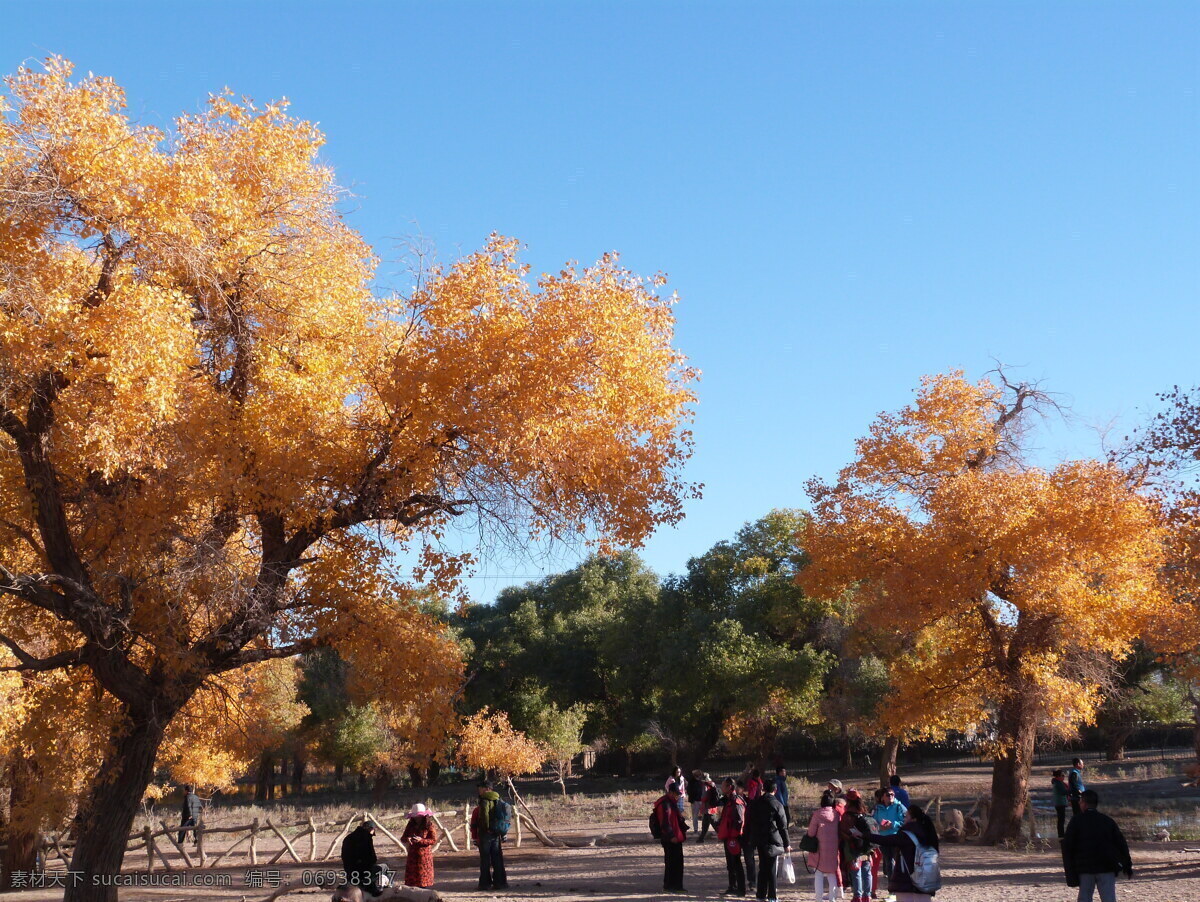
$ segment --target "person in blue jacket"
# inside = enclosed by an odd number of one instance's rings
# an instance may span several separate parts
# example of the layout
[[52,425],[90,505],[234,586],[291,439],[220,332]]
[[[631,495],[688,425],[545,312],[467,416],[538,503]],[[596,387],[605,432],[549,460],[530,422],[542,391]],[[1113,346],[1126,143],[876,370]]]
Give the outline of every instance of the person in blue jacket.
[[893,773],[889,780],[891,788],[896,800],[902,804],[906,809],[911,806],[911,802],[909,793],[902,785],[902,781],[899,775]]
[[[889,787],[883,791],[882,801],[876,805],[873,816],[879,826],[881,835],[890,836],[899,833],[904,822],[908,807],[896,800],[894,791]],[[890,878],[895,859],[895,846],[891,844],[879,843],[883,853],[882,869],[884,874]]]
[[776,776],[775,780],[776,790],[776,796],[779,801],[783,805],[787,822],[790,826],[791,818],[789,804],[789,793],[787,783],[787,772],[785,767],[782,765],[776,768]]

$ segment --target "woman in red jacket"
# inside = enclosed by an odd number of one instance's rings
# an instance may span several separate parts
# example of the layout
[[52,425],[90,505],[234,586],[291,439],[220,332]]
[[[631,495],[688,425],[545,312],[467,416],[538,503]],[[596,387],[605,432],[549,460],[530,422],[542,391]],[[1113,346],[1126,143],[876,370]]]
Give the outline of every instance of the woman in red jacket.
[[440,838],[430,812],[425,805],[418,803],[407,814],[408,822],[402,835],[401,840],[407,849],[407,856],[404,885],[422,888],[430,888],[434,882],[433,848]]

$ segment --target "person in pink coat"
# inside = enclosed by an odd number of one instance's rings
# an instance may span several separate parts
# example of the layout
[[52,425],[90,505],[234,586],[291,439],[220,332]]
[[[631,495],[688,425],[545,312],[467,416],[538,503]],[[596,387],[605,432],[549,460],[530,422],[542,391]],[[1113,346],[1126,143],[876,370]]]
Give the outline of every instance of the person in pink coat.
[[820,806],[811,816],[807,832],[809,836],[815,836],[818,841],[818,851],[809,854],[809,865],[814,871],[814,887],[817,900],[840,900],[842,896],[839,848],[839,815],[834,794],[827,790],[822,796]]

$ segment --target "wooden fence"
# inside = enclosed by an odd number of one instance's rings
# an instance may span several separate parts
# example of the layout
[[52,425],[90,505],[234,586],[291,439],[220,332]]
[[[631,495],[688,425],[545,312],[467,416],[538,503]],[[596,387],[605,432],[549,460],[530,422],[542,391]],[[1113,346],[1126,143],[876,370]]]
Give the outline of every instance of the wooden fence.
[[[213,868],[232,865],[235,856],[251,866],[276,864],[286,857],[298,864],[328,860],[340,854],[341,843],[358,824],[369,821],[376,826],[376,846],[389,842],[407,855],[407,849],[397,834],[403,832],[396,823],[391,829],[388,824],[405,818],[406,812],[377,815],[367,810],[350,815],[345,821],[316,823],[312,817],[292,823],[276,824],[268,817],[263,821],[257,818],[245,826],[171,826],[161,819],[159,830],[147,825],[140,832],[129,834],[125,853],[145,851],[145,871],[152,872],[157,865],[170,872],[178,866],[166,857],[173,848],[187,868]],[[441,834],[434,853],[446,845],[455,852],[472,847],[470,828],[471,802],[462,808],[430,813]],[[519,849],[527,830],[546,846],[562,846],[541,829],[527,805],[519,798],[513,812],[514,843]],[[47,866],[57,859],[69,864],[69,853],[75,844],[63,833],[46,833],[41,836],[41,858]],[[282,849],[259,852],[264,839],[273,846],[276,839],[282,843]],[[217,848],[218,837],[229,837],[224,848]],[[194,837],[194,847],[188,850],[189,833]],[[180,833],[184,833],[184,842],[177,841]]]

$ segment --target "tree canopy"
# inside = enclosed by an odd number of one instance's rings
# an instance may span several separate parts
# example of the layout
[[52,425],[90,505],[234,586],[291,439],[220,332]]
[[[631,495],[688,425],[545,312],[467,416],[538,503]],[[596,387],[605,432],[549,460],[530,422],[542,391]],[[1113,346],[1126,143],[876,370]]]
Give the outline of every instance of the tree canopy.
[[[92,781],[72,868],[110,874],[169,722],[214,675],[333,643],[380,698],[428,724],[453,720],[449,693],[462,677],[457,645],[414,601],[415,587],[389,563],[397,546],[419,550],[425,583],[446,591],[468,560],[439,550],[452,521],[472,522],[492,535],[587,536],[599,544],[637,545],[657,524],[675,522],[690,488],[678,472],[691,447],[685,423],[694,375],[672,344],[672,300],[607,255],[593,266],[530,279],[513,240],[498,237],[454,266],[430,272],[409,297],[382,297],[373,291],[374,254],[340,214],[341,189],[318,153],[325,139],[313,124],[289,117],[284,102],[261,106],[221,93],[199,114],[180,116],[171,135],[128,119],[122,89],[103,76],[72,82],[70,64],[56,58],[8,78],[9,106],[0,127],[0,636],[22,672],[81,668],[111,702],[109,750]],[[67,899],[114,899],[114,888],[67,888]]]
[[1045,471],[1025,461],[1026,420],[1044,398],[1034,385],[967,381],[959,372],[924,379],[915,402],[897,413],[881,413],[834,485],[813,481],[814,518],[800,530],[800,541],[813,560],[799,575],[801,586],[817,597],[836,597],[853,585],[860,623],[894,636],[890,696],[880,715],[896,726],[919,724],[930,732],[980,723],[995,710],[996,742],[991,839],[1019,833],[1036,731],[1091,721],[1104,683],[1092,665],[1125,654],[1165,605],[1157,575],[1164,556],[1157,506],[1138,493],[1131,478],[1112,463],[1070,460]]

